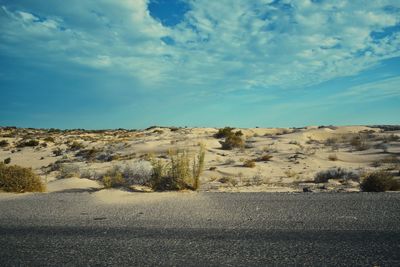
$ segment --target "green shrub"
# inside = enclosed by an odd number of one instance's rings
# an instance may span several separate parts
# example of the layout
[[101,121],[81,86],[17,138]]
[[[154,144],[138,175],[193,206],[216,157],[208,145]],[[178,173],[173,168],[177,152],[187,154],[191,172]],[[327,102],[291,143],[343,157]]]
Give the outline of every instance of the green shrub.
[[329,179],[334,179],[346,181],[351,180],[355,181],[359,181],[359,175],[351,171],[348,171],[344,169],[340,168],[333,168],[328,170],[319,172],[316,175],[314,179],[315,183],[323,183],[328,182]]
[[30,140],[24,140],[20,141],[17,145],[17,147],[34,147],[39,145],[39,141],[37,140],[33,140],[34,139]]
[[390,172],[384,171],[377,171],[367,174],[366,176],[362,181],[360,185],[360,189],[365,192],[376,192],[395,191],[399,191],[400,189],[400,181],[394,178],[394,177]]
[[9,157],[5,159],[4,160],[4,164],[8,164],[11,163],[11,158]]
[[41,178],[33,172],[31,168],[24,168],[16,165],[12,166],[7,166],[0,162],[0,189],[9,192],[15,192],[19,193],[28,192],[41,192],[45,191],[45,186],[41,180]]

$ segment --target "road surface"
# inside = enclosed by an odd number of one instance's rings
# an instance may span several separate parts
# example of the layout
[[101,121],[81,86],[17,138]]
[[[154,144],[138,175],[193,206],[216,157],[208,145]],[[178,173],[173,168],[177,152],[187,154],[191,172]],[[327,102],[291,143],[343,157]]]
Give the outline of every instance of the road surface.
[[400,193],[180,193],[134,193],[129,201],[101,201],[91,192],[76,192],[72,190],[61,193],[38,194],[0,199],[0,266],[152,266],[156,265],[169,266],[347,266],[400,266]]

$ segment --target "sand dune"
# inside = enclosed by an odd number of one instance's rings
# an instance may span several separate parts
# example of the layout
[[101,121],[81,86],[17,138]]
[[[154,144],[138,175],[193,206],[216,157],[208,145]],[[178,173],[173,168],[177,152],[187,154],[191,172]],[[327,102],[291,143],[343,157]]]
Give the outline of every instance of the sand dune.
[[[316,174],[327,169],[340,167],[359,174],[382,168],[388,168],[395,172],[399,167],[400,143],[400,131],[385,131],[385,129],[363,126],[323,127],[311,126],[303,128],[265,128],[233,129],[242,132],[245,143],[244,148],[225,150],[221,149],[221,142],[225,140],[213,137],[218,130],[214,128],[179,128],[155,127],[140,131],[115,130],[91,132],[78,130],[61,132],[50,132],[45,130],[4,128],[0,128],[0,141],[5,140],[8,144],[0,149],[0,160],[10,158],[12,164],[33,168],[48,184],[48,192],[65,192],[73,190],[92,191],[99,190],[93,196],[112,199],[124,199],[133,193],[129,191],[100,190],[103,186],[100,181],[105,172],[117,166],[122,170],[129,167],[135,171],[139,169],[148,175],[149,157],[164,161],[168,161],[168,150],[188,150],[191,158],[198,150],[201,143],[206,148],[205,167],[200,179],[201,183],[200,190],[241,192],[260,191],[302,191],[304,187],[322,191],[331,190],[351,191],[358,190],[358,184],[340,181],[331,181],[324,185],[312,183]],[[19,145],[25,140],[39,140],[39,145],[31,147]],[[244,167],[245,161],[254,161],[254,168]],[[271,159],[267,161],[257,160],[264,155],[270,155]]]

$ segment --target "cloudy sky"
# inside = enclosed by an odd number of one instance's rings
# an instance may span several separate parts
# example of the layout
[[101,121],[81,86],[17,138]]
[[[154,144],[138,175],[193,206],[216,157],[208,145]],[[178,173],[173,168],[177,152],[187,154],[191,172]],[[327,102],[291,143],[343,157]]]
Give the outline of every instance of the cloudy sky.
[[400,1],[396,0],[325,0],[78,0],[23,0],[0,0],[0,125],[13,125],[25,127],[92,128],[142,128],[152,125],[196,126],[279,127],[330,124],[342,125],[357,124],[400,124]]

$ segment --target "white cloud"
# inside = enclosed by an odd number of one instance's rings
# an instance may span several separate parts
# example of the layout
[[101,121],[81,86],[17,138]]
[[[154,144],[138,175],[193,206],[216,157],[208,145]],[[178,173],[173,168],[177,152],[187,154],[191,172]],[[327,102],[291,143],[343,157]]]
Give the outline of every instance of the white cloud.
[[337,94],[331,97],[331,99],[341,99],[341,101],[351,102],[355,102],[357,103],[362,102],[366,102],[377,101],[384,98],[400,97],[400,92],[399,88],[400,82],[400,77],[392,77],[376,81],[362,84],[358,85],[348,88],[344,89],[343,92]]
[[[388,12],[384,7],[391,6],[400,8],[399,1],[324,1],[317,3],[308,0],[262,1],[236,0],[203,1],[187,0],[190,8],[181,23],[173,27],[164,26],[150,15],[146,0],[126,0],[122,1],[100,0],[90,4],[75,0],[71,0],[68,5],[58,6],[50,0],[44,6],[33,1],[25,6],[3,7],[0,15],[1,35],[0,53],[28,58],[40,55],[41,60],[68,61],[114,72],[127,74],[142,82],[146,88],[197,88],[226,91],[259,88],[299,88],[316,84],[338,77],[353,75],[374,65],[384,59],[400,56],[400,34],[396,33],[378,40],[372,38],[371,33],[400,23],[399,11]],[[167,45],[161,38],[168,36],[173,39],[175,45]]]

